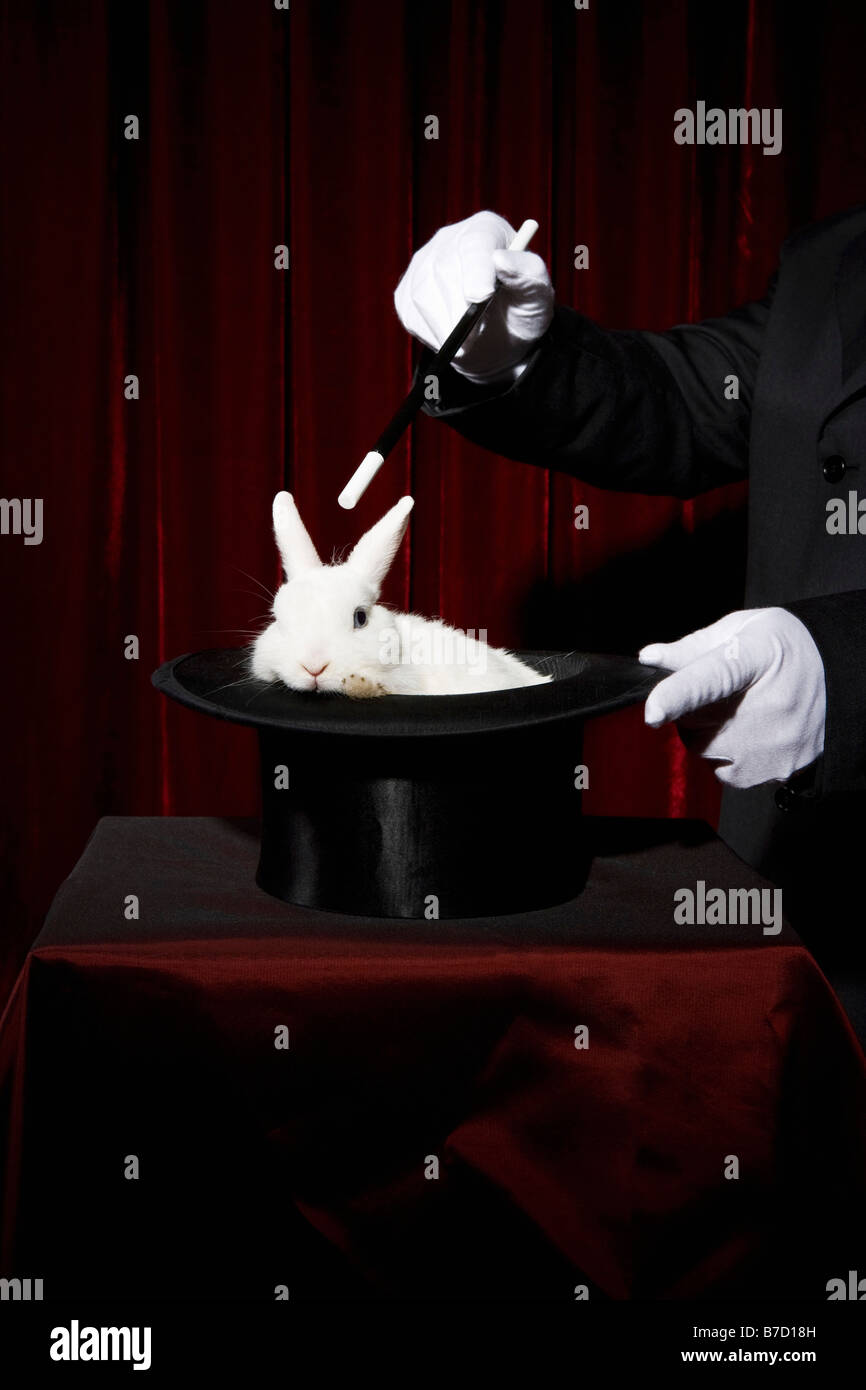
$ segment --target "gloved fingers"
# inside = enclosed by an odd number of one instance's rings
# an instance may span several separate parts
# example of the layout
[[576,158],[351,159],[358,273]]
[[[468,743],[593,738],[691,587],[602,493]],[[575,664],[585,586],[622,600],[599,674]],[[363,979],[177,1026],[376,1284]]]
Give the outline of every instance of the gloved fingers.
[[716,778],[725,785],[740,788],[744,788],[752,785],[750,779],[744,774],[743,769],[732,760],[717,766],[714,770]]
[[476,303],[491,296],[496,286],[496,273],[494,258],[514,237],[515,231],[506,220],[493,213],[482,212],[467,220],[457,238],[456,243],[460,272],[460,287],[466,303]]
[[672,643],[652,643],[642,648],[638,655],[641,663],[658,665],[675,671],[731,639],[741,627],[745,614],[738,612],[726,615],[709,626],[695,631]]
[[[506,249],[516,233],[509,223],[493,211],[482,211],[463,221],[440,228],[427,244],[417,251],[393,294],[396,311],[405,329],[434,351],[440,348],[469,305],[491,297],[500,279],[509,320],[506,328],[504,311],[500,311],[498,322],[510,334],[513,328],[517,338],[539,336],[545,331],[552,311],[553,291],[544,261],[533,253],[508,253]],[[505,257],[502,276],[498,276],[494,258]],[[458,361],[478,336],[478,329],[458,355]]]
[[723,648],[717,649],[698,657],[660,682],[650,693],[645,706],[645,722],[653,727],[675,720],[702,708],[728,698],[752,684],[757,675],[754,663],[747,659],[732,661]]
[[536,293],[547,288],[550,283],[548,268],[543,258],[532,250],[512,251],[504,249],[493,252],[492,261],[497,280],[502,284],[503,295],[516,298],[525,296],[527,292]]
[[782,781],[792,774],[790,770],[783,770],[781,764],[774,766],[765,758],[757,759],[740,754],[737,758],[729,760],[715,769],[715,777],[725,785],[740,789],[745,789],[765,784],[770,781]]
[[461,258],[457,244],[453,242],[445,253],[432,262],[432,273],[439,298],[439,303],[445,307],[445,314],[441,342],[445,340],[469,307],[469,303],[463,292],[463,275]]
[[[440,348],[467,309],[468,302],[463,293],[463,276],[461,262],[455,246],[439,257],[430,256],[421,262],[410,277],[406,296],[397,305],[399,315],[405,327],[428,346],[436,350]],[[493,274],[491,261],[491,279]]]
[[[685,654],[713,631],[722,638],[717,646],[676,669],[649,694],[645,709],[646,722],[654,726],[675,718],[684,744],[715,764],[715,775],[723,785],[745,789],[788,778],[793,772],[814,762],[823,750],[826,707],[826,689],[821,655],[811,636],[798,619],[783,609],[754,610],[728,615],[733,625],[721,623],[691,636],[699,642],[685,641]],[[665,664],[683,659],[683,643],[651,645],[642,652],[642,658]]]
[[398,317],[406,330],[427,347],[434,350],[440,345],[427,318],[422,312],[414,296],[412,283],[414,276],[413,267],[411,263],[394,292],[394,303]]
[[686,716],[677,722],[677,731],[685,747],[692,753],[715,764],[713,771],[717,779],[724,784],[739,787],[749,785],[751,781],[744,769],[736,748],[737,740],[737,726],[731,722],[745,694],[741,692],[729,699]]
[[498,296],[510,333],[518,338],[529,340],[541,337],[548,327],[553,314],[554,293],[547,266],[543,258],[531,251],[515,252],[506,251],[497,252],[493,258],[500,290]]
[[453,225],[438,230],[432,239],[415,253],[395,291],[394,300],[398,316],[406,329],[429,348],[437,351],[467,306],[462,299],[460,263],[457,248],[460,235]]
[[656,665],[673,671],[677,671],[711,648],[704,644],[701,631],[686,635],[677,641],[669,643],[651,643],[641,649],[638,654],[639,661],[644,664]]
[[420,266],[411,288],[412,301],[426,332],[425,343],[437,350],[448,336],[466,306],[456,312],[453,292],[448,290],[448,276],[441,272],[435,260],[431,260]]

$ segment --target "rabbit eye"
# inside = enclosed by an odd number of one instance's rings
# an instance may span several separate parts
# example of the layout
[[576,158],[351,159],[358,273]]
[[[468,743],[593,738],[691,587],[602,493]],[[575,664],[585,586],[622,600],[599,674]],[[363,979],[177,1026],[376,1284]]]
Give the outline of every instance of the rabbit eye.
[[362,628],[367,622],[367,614],[364,608],[359,607],[355,609],[353,622],[354,628]]

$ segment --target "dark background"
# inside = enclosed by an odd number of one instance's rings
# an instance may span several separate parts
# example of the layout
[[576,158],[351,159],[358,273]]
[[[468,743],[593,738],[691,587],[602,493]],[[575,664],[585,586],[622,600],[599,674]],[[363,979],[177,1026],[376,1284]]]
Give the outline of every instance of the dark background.
[[[4,598],[1,1002],[53,894],[102,814],[249,814],[257,804],[254,736],[169,706],[150,686],[150,671],[172,654],[245,640],[268,609],[259,586],[279,579],[269,526],[272,493],[289,484],[321,549],[342,548],[406,490],[417,498],[409,546],[390,579],[386,599],[508,643],[631,652],[644,640],[677,636],[742,604],[745,488],[723,489],[692,502],[609,494],[488,455],[422,418],[352,515],[339,510],[335,496],[408,387],[415,350],[396,320],[391,294],[412,253],[441,225],[484,207],[542,223],[534,247],[548,259],[559,298],[611,327],[667,328],[762,294],[782,240],[794,227],[863,200],[866,186],[866,8],[859,2],[794,5],[788,0],[593,0],[587,14],[567,0],[293,0],[289,15],[266,0],[41,0],[0,0],[0,293],[4,305],[0,408],[1,495],[45,499],[43,545],[0,536],[0,581]],[[716,817],[718,791],[707,767],[687,760],[673,732],[651,733],[635,708],[590,731],[591,812]],[[783,107],[784,151],[675,145],[672,113],[701,99],[720,106]],[[576,502],[590,504],[590,531],[573,530]],[[291,271],[274,270],[274,246],[290,245]],[[142,399],[124,400],[123,378],[138,373]],[[590,270],[573,269],[575,244],[589,244]],[[139,141],[122,138],[125,115],[141,118]],[[426,115],[439,116],[439,141],[423,138]],[[126,635],[139,636],[140,660],[124,659]]]

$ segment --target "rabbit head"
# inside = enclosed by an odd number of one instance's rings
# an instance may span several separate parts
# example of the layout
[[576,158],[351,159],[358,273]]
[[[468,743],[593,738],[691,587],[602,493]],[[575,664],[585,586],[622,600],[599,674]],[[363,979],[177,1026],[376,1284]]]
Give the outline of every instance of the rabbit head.
[[322,564],[290,493],[281,491],[273,502],[274,533],[287,580],[276,593],[272,610],[274,619],[253,644],[252,673],[261,679],[278,679],[293,690],[358,692],[366,682],[377,685],[383,673],[382,653],[394,616],[377,602],[381,587],[405,533],[414,499],[403,497],[359,540],[343,564]]

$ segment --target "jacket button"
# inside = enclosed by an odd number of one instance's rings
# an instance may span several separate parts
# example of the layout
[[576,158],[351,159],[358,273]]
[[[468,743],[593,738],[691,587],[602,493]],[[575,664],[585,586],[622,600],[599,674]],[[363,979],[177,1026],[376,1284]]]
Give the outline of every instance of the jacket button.
[[798,793],[794,788],[787,784],[783,784],[776,789],[774,797],[776,807],[781,811],[790,811],[796,806],[798,799]]
[[828,457],[823,466],[823,474],[828,483],[834,484],[839,483],[844,476],[847,468],[844,458],[838,455],[833,455]]

